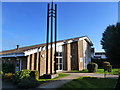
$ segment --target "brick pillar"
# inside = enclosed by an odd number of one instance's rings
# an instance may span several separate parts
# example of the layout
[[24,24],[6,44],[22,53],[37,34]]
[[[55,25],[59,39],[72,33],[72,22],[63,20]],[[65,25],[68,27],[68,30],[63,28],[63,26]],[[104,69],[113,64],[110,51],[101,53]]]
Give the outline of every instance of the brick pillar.
[[41,51],[40,58],[40,75],[46,74],[46,51],[44,50],[45,51]]
[[32,54],[32,59],[31,66],[31,70],[34,70],[34,57],[35,59],[34,54]]
[[67,71],[71,71],[71,46],[68,42],[67,47]]
[[[78,42],[78,68],[79,66],[78,70],[83,70],[84,66],[84,62],[83,51],[83,40],[79,41]],[[82,61],[79,59],[83,59],[83,62],[79,62]]]
[[86,44],[88,45],[88,58],[91,58],[91,48],[90,44]]
[[52,73],[54,73],[54,62],[55,64],[54,59],[54,53],[55,55],[54,51],[54,47],[52,50],[53,55],[52,56]]
[[37,52],[36,64],[36,70],[38,70],[38,66],[39,60],[39,52]]
[[27,58],[27,69],[31,70],[30,69],[30,55],[28,55]]
[[41,66],[40,68],[41,61],[41,57],[40,59],[41,55],[41,52],[39,52],[39,58],[38,67],[39,75],[41,75],[40,70],[41,72]]

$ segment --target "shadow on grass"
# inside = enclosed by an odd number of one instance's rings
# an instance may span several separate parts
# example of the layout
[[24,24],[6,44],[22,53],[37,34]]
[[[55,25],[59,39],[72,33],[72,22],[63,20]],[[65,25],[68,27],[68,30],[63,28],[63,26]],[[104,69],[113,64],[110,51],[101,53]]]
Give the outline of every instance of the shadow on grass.
[[103,78],[89,77],[80,77],[76,79],[75,79],[70,82],[67,83],[60,87],[60,89],[65,88],[78,88],[83,89],[81,88],[85,89],[89,89],[88,90],[92,88],[94,89],[95,88],[99,89],[100,88],[103,90],[104,89],[105,90],[109,88],[109,89],[113,89],[114,90],[116,82],[116,79]]

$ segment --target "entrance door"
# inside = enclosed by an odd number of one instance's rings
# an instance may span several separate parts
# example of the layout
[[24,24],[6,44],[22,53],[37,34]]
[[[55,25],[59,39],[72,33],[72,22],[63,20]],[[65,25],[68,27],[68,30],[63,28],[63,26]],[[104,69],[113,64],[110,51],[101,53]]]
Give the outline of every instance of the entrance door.
[[16,59],[17,61],[15,69],[15,72],[18,71],[22,70],[22,59],[18,58]]
[[56,62],[57,68],[56,66],[57,71],[59,71],[63,70],[63,61],[62,57],[58,57],[56,58]]

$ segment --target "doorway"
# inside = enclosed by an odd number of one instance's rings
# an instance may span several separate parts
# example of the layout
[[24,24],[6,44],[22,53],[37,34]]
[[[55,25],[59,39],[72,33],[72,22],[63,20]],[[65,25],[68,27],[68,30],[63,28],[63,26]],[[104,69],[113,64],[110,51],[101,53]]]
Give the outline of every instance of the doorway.
[[56,68],[57,72],[60,71],[64,70],[63,69],[63,63],[62,52],[58,52],[60,53],[57,53],[56,62]]

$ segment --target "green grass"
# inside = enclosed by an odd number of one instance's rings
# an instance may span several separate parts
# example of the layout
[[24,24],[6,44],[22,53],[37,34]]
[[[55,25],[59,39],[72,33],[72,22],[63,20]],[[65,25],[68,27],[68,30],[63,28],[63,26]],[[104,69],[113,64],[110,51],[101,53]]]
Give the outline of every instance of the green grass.
[[[112,72],[106,72],[107,74],[118,75],[120,74],[120,69],[112,69]],[[95,73],[104,73],[104,69],[97,69],[97,72]]]
[[58,89],[65,88],[114,88],[116,83],[117,79],[111,79],[105,78],[101,78],[87,77],[79,77],[79,78],[72,80],[72,81],[65,84]]
[[[106,74],[119,75],[120,75],[120,69],[112,69],[112,72],[105,72]],[[88,73],[88,70],[86,69],[82,71],[74,70],[71,72],[79,72],[84,73]],[[104,69],[96,69],[98,70],[94,73],[104,73]]]
[[68,74],[59,73],[58,76],[58,77],[51,79],[40,79],[38,80],[40,83],[41,84],[45,83],[49,81],[56,80],[56,79],[64,77],[70,75]]

